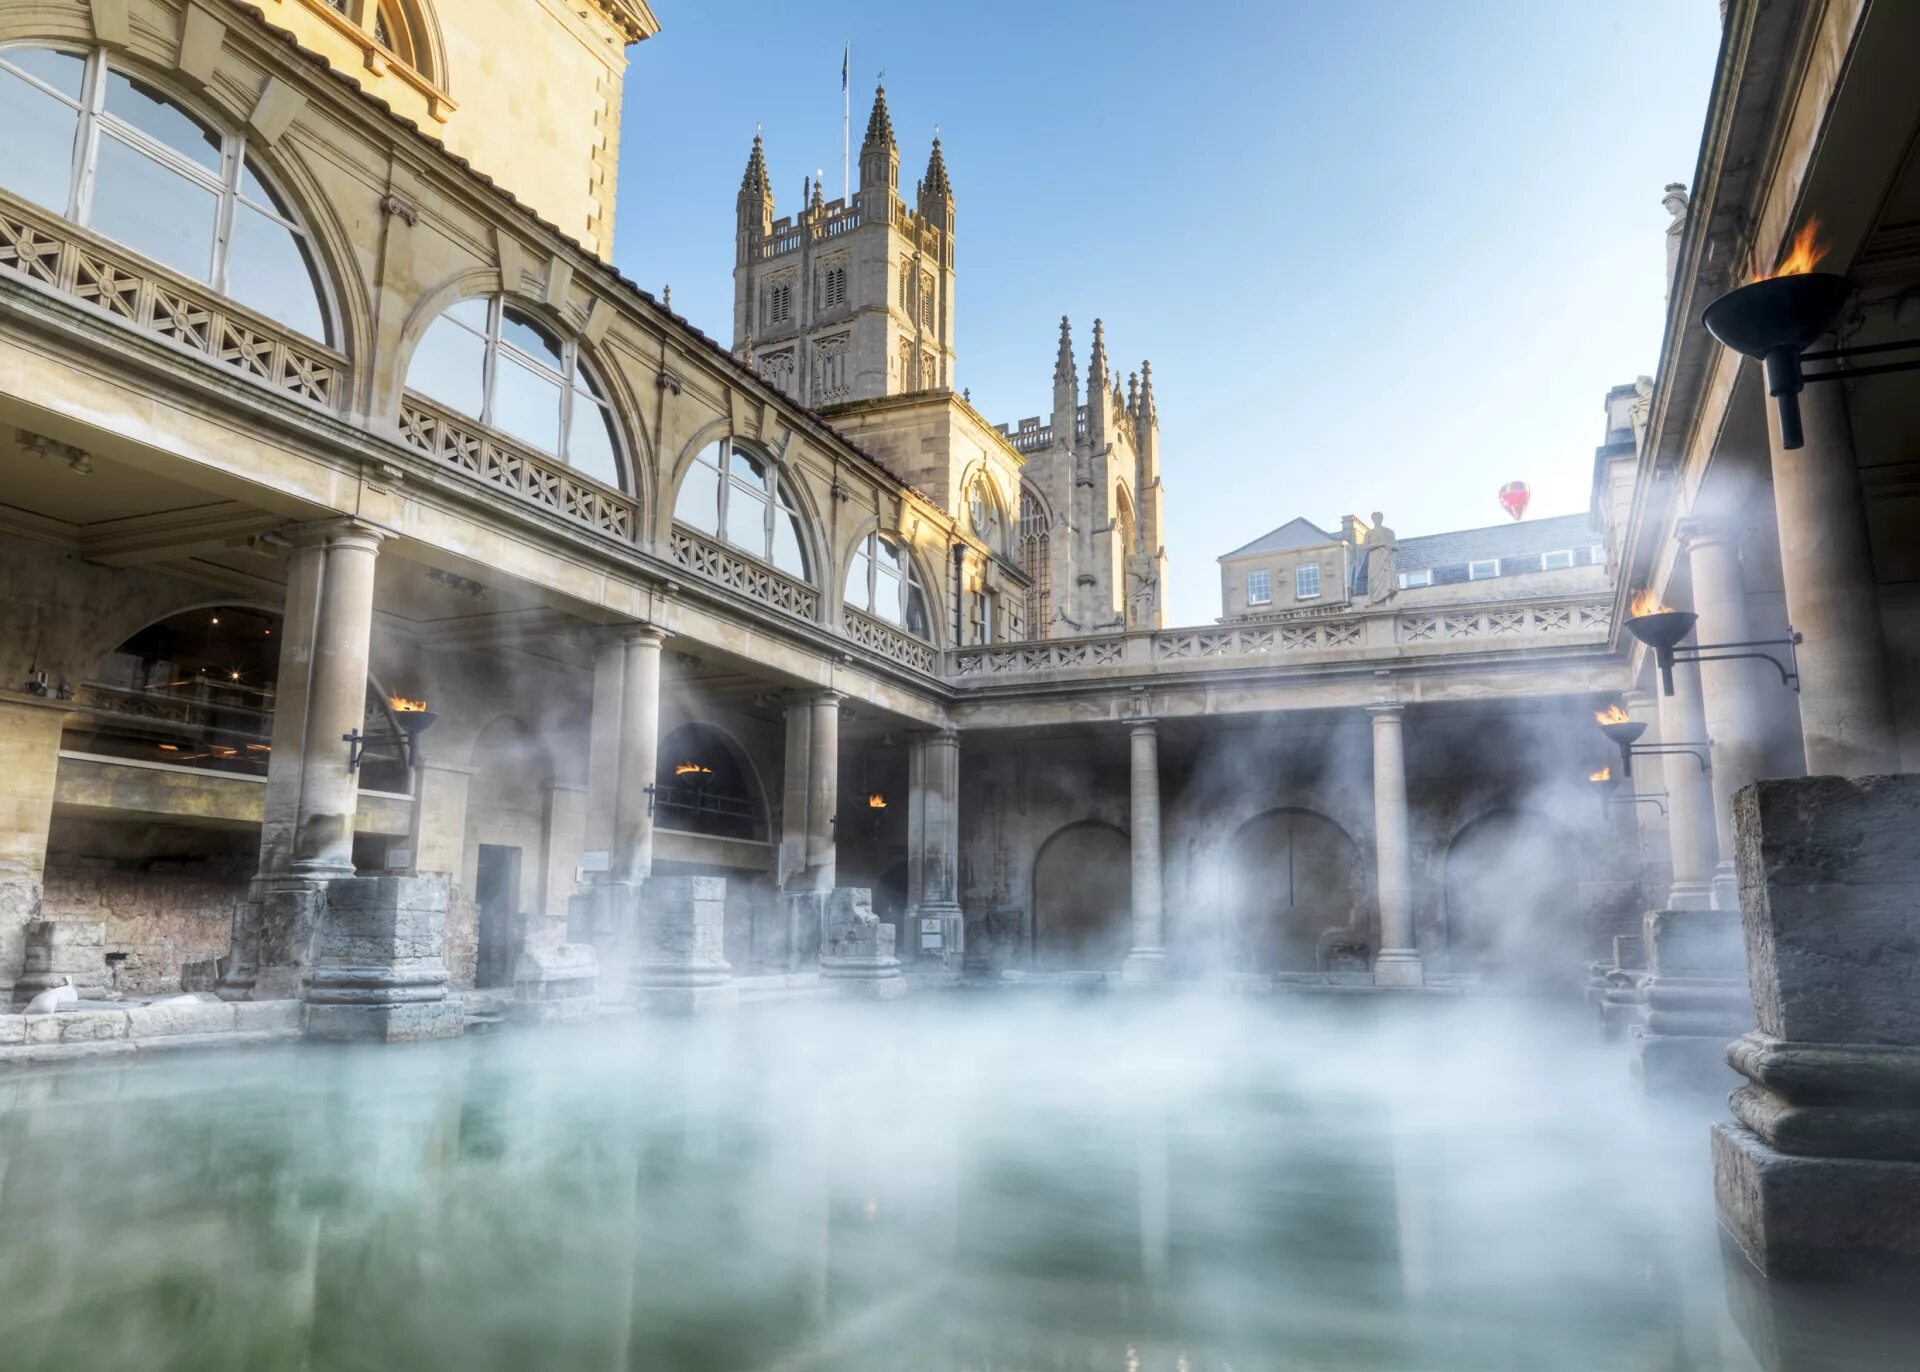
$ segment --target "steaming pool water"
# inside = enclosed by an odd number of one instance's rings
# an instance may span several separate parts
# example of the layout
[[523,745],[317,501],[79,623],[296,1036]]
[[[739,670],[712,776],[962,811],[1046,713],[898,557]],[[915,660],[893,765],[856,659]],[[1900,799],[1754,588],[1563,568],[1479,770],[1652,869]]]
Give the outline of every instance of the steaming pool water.
[[1712,1211],[1704,1111],[1664,1113],[1638,1099],[1618,1046],[1598,1044],[1588,1023],[1481,1003],[952,995],[888,1005],[773,1005],[703,1022],[623,1023],[396,1048],[239,1051],[0,1079],[0,1367],[11,1369],[527,1369],[1246,1372],[1299,1368],[1648,1369],[1760,1367],[1735,1324]]

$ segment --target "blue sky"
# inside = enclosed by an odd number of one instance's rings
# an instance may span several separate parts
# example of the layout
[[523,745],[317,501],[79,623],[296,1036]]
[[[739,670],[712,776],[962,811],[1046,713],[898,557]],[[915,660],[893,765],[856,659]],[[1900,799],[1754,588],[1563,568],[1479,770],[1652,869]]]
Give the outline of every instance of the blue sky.
[[840,44],[852,40],[855,159],[876,73],[883,67],[909,194],[938,124],[956,195],[958,381],[997,422],[1047,411],[1059,315],[1071,315],[1082,369],[1092,318],[1104,317],[1110,351],[1127,369],[1150,357],[1159,401],[1173,622],[1204,623],[1219,615],[1217,556],[1298,514],[1332,527],[1342,513],[1380,510],[1402,536],[1499,522],[1498,486],[1519,478],[1535,489],[1530,518],[1585,509],[1605,389],[1655,369],[1663,308],[1663,184],[1691,179],[1719,36],[1714,0],[1348,0],[1344,3],[985,3],[916,7],[870,0],[653,0],[663,32],[629,53],[615,258],[623,271],[651,289],[671,283],[675,308],[725,344],[730,333],[734,198],[756,124],[762,124],[780,215],[798,209],[803,177],[826,168],[830,199],[840,188]]

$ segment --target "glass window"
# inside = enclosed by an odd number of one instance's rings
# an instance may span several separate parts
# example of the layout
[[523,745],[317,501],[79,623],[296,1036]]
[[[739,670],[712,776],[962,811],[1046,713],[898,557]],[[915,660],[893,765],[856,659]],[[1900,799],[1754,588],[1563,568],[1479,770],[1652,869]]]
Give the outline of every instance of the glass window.
[[1470,561],[1468,568],[1468,579],[1485,579],[1497,576],[1498,572],[1498,562],[1494,559]]
[[1302,564],[1296,567],[1296,599],[1305,599],[1319,597],[1321,589],[1321,579],[1319,564]]
[[554,456],[587,477],[618,488],[625,487],[617,426],[602,389],[581,360],[577,343],[561,336],[546,324],[495,296],[467,299],[449,306],[427,327],[408,365],[407,387]]
[[774,463],[742,449],[731,440],[720,440],[700,452],[683,478],[675,506],[675,519],[719,538],[801,580],[811,580],[799,509]]
[[1543,553],[1542,562],[1543,568],[1548,570],[1574,567],[1574,552],[1570,550],[1556,550]]
[[1267,604],[1271,602],[1271,573],[1266,570],[1249,572],[1247,579],[1247,599],[1250,604]]
[[904,545],[872,532],[860,542],[850,563],[843,597],[849,606],[894,624],[923,639],[931,638],[930,618],[925,594],[917,571]]
[[1398,574],[1398,583],[1401,588],[1428,586],[1432,584],[1432,569],[1423,569],[1418,571],[1403,572]]
[[304,334],[330,343],[329,318],[309,236],[248,162],[244,135],[223,133],[156,88],[120,69],[99,49],[85,55],[46,48],[0,48],[0,122],[8,131],[6,153],[0,160],[0,186],[53,210]]

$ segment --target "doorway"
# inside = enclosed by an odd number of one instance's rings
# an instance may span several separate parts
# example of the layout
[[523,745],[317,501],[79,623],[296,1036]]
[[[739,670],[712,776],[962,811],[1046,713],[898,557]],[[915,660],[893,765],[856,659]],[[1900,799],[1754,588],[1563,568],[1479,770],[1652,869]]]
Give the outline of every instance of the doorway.
[[518,939],[516,908],[518,904],[521,852],[520,847],[481,843],[478,847],[475,893],[477,916],[477,949],[475,983],[480,989],[511,985],[513,955]]

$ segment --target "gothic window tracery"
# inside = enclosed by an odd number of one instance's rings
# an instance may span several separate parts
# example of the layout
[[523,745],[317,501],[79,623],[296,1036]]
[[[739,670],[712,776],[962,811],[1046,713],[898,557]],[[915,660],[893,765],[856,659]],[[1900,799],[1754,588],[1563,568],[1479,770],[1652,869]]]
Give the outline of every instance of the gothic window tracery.
[[680,484],[673,515],[678,522],[713,536],[803,581],[811,580],[798,505],[773,461],[730,438],[712,443],[695,456]]
[[1051,616],[1051,593],[1050,522],[1041,501],[1032,490],[1023,488],[1020,503],[1020,559],[1022,568],[1030,583],[1026,595],[1025,619],[1028,634],[1035,639],[1050,638]]
[[847,267],[837,264],[826,268],[823,274],[821,291],[823,308],[834,308],[845,305],[847,298]]
[[8,130],[6,157],[0,160],[0,187],[107,237],[313,339],[333,342],[330,312],[310,235],[286,201],[268,186],[243,134],[221,130],[99,50],[19,46],[0,48],[0,125]]
[[850,396],[852,388],[849,364],[849,335],[841,334],[817,341],[814,345],[814,359],[812,399],[815,403],[826,403],[841,400]]
[[844,598],[847,605],[901,627],[924,640],[931,641],[931,625],[927,599],[916,567],[905,545],[877,532],[867,534],[855,548],[845,584]]
[[617,425],[604,390],[583,360],[577,340],[563,338],[541,321],[496,295],[466,299],[446,308],[428,328],[414,351],[407,375],[407,387],[558,458],[590,478],[624,490]]
[[779,323],[789,321],[792,317],[793,290],[791,280],[780,280],[770,284],[767,295],[767,317],[770,323]]

